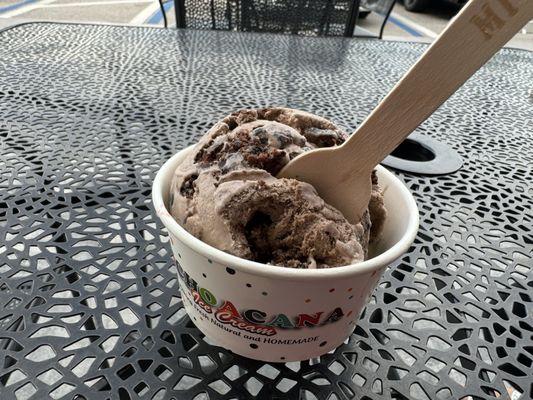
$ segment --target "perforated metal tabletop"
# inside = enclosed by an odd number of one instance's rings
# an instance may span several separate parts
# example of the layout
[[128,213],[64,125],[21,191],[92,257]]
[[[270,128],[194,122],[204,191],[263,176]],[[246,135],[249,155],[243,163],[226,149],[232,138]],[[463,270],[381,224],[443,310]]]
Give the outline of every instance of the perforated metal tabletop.
[[431,177],[397,172],[416,197],[421,213],[421,228],[411,251],[385,273],[352,337],[343,346],[319,359],[300,363],[266,364],[236,356],[207,342],[184,313],[166,235],[150,204],[151,183],[159,166],[178,150],[194,142],[216,120],[237,108],[284,105],[324,115],[352,131],[424,50],[424,44],[336,38],[309,38],[260,34],[56,24],[26,24],[0,32],[0,399],[256,399],[524,399],[533,397],[533,238],[532,234],[533,98],[533,53],[505,48],[416,131],[453,147],[466,162],[456,173]]

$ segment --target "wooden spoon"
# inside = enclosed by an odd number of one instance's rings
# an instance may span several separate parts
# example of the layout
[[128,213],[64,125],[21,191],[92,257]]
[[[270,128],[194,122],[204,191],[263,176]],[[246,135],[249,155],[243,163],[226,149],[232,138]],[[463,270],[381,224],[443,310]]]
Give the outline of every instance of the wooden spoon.
[[425,120],[471,76],[484,64],[533,17],[533,0],[470,0],[434,42],[344,144],[338,147],[313,150],[296,157],[279,172],[278,177],[294,178],[312,184],[325,201],[340,210],[350,222],[355,223],[359,221],[369,202],[371,191],[370,175],[373,168],[395,149],[411,132]]

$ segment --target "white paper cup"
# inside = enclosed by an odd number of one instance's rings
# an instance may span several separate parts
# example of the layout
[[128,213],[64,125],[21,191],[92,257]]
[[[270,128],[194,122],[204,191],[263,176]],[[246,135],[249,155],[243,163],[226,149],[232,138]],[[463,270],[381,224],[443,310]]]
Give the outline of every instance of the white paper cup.
[[168,160],[158,172],[153,185],[153,201],[155,209],[170,234],[172,249],[179,273],[179,284],[185,309],[198,328],[215,343],[236,353],[250,358],[272,362],[298,361],[319,356],[341,345],[354,329],[358,318],[384,270],[407,251],[414,239],[418,228],[418,210],[412,195],[399,179],[379,165],[377,171],[388,214],[382,238],[371,252],[372,258],[355,265],[325,269],[294,269],[258,263],[240,258],[221,251],[197,239],[180,226],[168,212],[171,182],[174,171],[191,148],[181,151]]

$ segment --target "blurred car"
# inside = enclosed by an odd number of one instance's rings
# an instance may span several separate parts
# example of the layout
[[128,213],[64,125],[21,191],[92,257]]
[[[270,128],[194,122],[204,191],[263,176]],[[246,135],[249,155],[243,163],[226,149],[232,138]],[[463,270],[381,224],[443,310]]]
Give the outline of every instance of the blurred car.
[[[436,1],[434,0],[403,0],[403,3],[406,10],[414,12],[421,12],[425,10],[430,3],[432,1]],[[444,0],[461,6],[465,4],[469,0]]]

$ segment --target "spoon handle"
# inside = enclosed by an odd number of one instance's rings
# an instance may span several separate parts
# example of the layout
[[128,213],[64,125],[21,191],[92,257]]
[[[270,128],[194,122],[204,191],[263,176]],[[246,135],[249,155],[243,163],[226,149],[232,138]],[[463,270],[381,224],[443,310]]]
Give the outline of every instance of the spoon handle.
[[434,42],[373,111],[344,145],[347,154],[357,154],[366,159],[365,165],[374,166],[380,162],[389,154],[417,127],[425,120],[471,76],[484,64],[533,17],[533,0],[470,0]]

